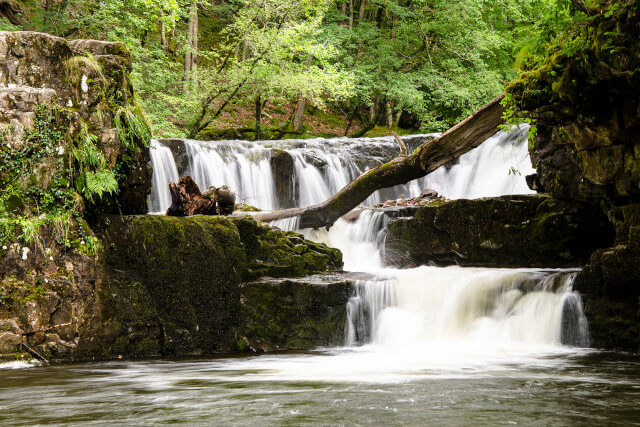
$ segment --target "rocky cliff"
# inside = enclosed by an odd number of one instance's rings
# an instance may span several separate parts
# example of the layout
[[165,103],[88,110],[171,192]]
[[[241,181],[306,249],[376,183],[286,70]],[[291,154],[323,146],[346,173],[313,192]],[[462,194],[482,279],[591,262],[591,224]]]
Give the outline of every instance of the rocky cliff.
[[534,119],[537,133],[530,147],[531,158],[537,170],[536,188],[560,199],[583,201],[601,207],[617,231],[614,246],[595,252],[581,274],[577,277],[575,287],[584,294],[595,346],[640,351],[640,265],[638,204],[640,200],[640,65],[640,14],[637,0],[604,3],[596,9],[583,8],[588,18],[560,38],[561,42],[548,48],[547,55],[507,89],[516,110]]

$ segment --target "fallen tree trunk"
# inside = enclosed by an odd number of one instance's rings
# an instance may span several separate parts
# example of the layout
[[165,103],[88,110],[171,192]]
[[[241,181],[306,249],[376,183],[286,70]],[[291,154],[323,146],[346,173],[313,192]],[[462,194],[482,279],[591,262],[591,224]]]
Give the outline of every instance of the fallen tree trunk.
[[377,190],[401,184],[422,177],[476,147],[497,132],[497,127],[505,121],[502,117],[504,109],[500,104],[502,95],[487,104],[467,118],[438,137],[422,144],[410,156],[400,156],[378,167],[364,173],[342,189],[335,195],[322,203],[310,207],[289,209],[255,216],[258,219],[267,222],[296,216],[300,217],[299,228],[316,228],[333,225],[336,220],[360,204],[371,194]]

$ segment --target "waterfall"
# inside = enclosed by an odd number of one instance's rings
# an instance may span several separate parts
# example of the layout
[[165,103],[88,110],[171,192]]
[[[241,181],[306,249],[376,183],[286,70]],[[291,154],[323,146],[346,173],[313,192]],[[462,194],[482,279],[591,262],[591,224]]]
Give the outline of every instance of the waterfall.
[[415,269],[387,271],[393,278],[357,282],[355,295],[350,298],[347,308],[346,345],[373,344],[381,347],[424,346],[435,346],[457,344],[500,347],[511,347],[515,345],[560,345],[587,346],[589,342],[588,330],[578,295],[570,290],[576,272],[518,269],[503,269],[419,267]]
[[[153,140],[151,147],[151,159],[154,172],[153,188],[149,203],[151,212],[164,211],[170,206],[170,197],[167,189],[169,182],[177,180],[177,175],[191,175],[202,191],[211,186],[227,185],[236,192],[239,201],[266,210],[297,206],[302,207],[319,203],[330,197],[362,173],[397,156],[398,149],[392,137],[350,139],[346,138],[267,141],[224,141],[208,142],[189,140]],[[387,200],[416,196],[425,188],[433,188],[448,198],[472,198],[511,194],[530,193],[523,176],[534,172],[528,156],[526,138],[528,127],[524,126],[509,133],[500,132],[452,163],[444,166],[423,178],[375,192],[362,204],[368,206]],[[271,162],[274,150],[284,150],[291,158],[291,172],[293,190],[291,206],[285,206],[275,178],[278,172]],[[416,146],[437,134],[405,137],[409,146]],[[177,166],[171,151],[175,150],[176,141],[187,160]],[[171,150],[167,145],[172,142]]]
[[166,211],[171,204],[171,196],[168,186],[169,182],[177,182],[178,178],[178,171],[172,154],[169,148],[160,143],[156,140],[152,140],[150,147],[150,156],[153,169],[152,184],[152,190],[148,200],[149,211],[153,213],[162,212]]
[[[495,351],[516,346],[587,346],[589,341],[588,327],[579,295],[571,290],[574,272],[543,270],[422,267],[404,270],[385,269],[381,250],[390,211],[365,209],[353,220],[340,219],[329,229],[303,230],[305,237],[341,249],[346,270],[368,272],[378,276],[375,280],[357,281],[354,294],[347,305],[346,346],[373,345],[382,348],[425,346],[430,350],[448,345],[461,346],[467,351],[489,346]],[[153,212],[164,211],[171,205],[167,184],[188,173],[201,189],[226,184],[236,192],[238,201],[266,210],[313,205],[326,200],[362,173],[395,157],[398,150],[394,138],[349,138],[267,141],[229,141],[207,142],[188,140],[152,141],[151,155],[154,174],[150,208]],[[362,205],[369,206],[385,200],[417,196],[424,188],[432,188],[448,198],[469,198],[530,193],[523,176],[535,172],[529,159],[526,138],[529,127],[523,126],[507,133],[499,132],[479,146],[423,178],[374,193]],[[297,230],[297,218],[289,218],[271,224],[285,230]],[[404,137],[410,150],[436,135]]]
[[534,192],[527,187],[524,176],[535,173],[530,160],[527,146],[528,126],[522,126],[509,133],[499,132],[484,142],[477,148],[459,157],[454,164],[440,168],[419,181],[421,188],[432,188],[438,191],[450,199],[490,197],[512,194],[529,194]]

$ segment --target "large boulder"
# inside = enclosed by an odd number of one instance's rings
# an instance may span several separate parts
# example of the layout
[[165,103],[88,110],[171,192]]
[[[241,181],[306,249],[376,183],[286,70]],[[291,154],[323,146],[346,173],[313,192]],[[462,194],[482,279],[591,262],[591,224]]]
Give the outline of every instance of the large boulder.
[[[188,217],[130,216],[107,218],[110,224],[105,228],[106,258],[105,280],[100,294],[103,310],[101,339],[93,341],[85,340],[85,347],[80,348],[81,354],[173,355],[206,353],[242,350],[247,348],[240,335],[256,341],[276,343],[279,348],[289,348],[287,342],[276,342],[269,338],[261,339],[254,333],[241,333],[247,321],[246,311],[241,313],[241,305],[248,302],[240,283],[266,275],[274,277],[294,277],[335,270],[342,266],[339,251],[304,240],[300,235],[274,230],[247,217],[195,216]],[[319,293],[316,299],[304,301],[315,306],[323,303]],[[294,293],[306,291],[301,287],[290,291]],[[273,328],[295,327],[290,323]],[[301,312],[306,310],[301,304],[298,308]],[[272,308],[260,305],[265,311]],[[255,316],[268,316],[266,312]]]
[[353,281],[343,273],[317,275],[294,279],[280,279],[266,278],[240,285],[240,321],[238,327],[238,349],[259,352],[278,350],[292,350],[309,349],[321,346],[327,347],[343,344],[346,318],[346,306],[349,298],[353,293]]
[[414,217],[394,219],[389,223],[385,246],[385,258],[387,263],[400,266],[426,264],[448,265],[455,264],[469,266],[560,267],[579,266],[584,264],[595,249],[607,246],[613,241],[614,231],[600,210],[585,204],[561,201],[542,195],[508,196],[470,200],[463,199],[417,208]]
[[299,184],[296,178],[294,160],[291,154],[283,150],[275,149],[271,151],[270,161],[278,204],[279,208],[292,208],[297,206],[297,199],[299,191]]

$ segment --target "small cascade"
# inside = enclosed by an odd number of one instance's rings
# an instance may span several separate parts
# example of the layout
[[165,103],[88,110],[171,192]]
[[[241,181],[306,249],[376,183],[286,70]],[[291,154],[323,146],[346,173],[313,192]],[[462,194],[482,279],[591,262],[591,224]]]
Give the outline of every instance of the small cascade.
[[347,305],[346,345],[373,344],[381,347],[426,346],[433,347],[450,345],[507,347],[531,345],[544,346],[570,345],[583,347],[589,344],[588,328],[582,309],[579,295],[571,290],[575,272],[520,269],[502,269],[421,267],[407,270],[387,270],[387,276],[394,277],[370,281],[358,281],[355,294]]
[[364,210],[355,221],[350,222],[340,219],[328,230],[324,228],[316,230],[310,229],[303,230],[305,238],[327,244],[329,246],[339,248],[343,253],[344,269],[350,271],[369,271],[383,268],[382,254],[381,249],[383,245],[386,226],[390,218],[385,212],[372,210]]
[[535,173],[530,159],[527,146],[528,126],[522,126],[509,133],[499,132],[484,142],[478,147],[459,157],[453,164],[442,167],[425,177],[419,180],[419,187],[435,189],[449,199],[491,197],[512,194],[530,194],[535,193],[528,188],[524,176]]
[[149,212],[154,213],[164,212],[171,206],[171,195],[168,186],[169,182],[177,182],[179,178],[177,168],[171,150],[156,140],[152,140],[150,147],[150,155],[153,168],[152,185],[152,190],[148,200]]
[[189,169],[183,173],[191,176],[202,191],[212,185],[218,186],[227,185],[238,195],[238,201],[265,209],[276,209],[274,184],[269,161],[269,151],[262,146],[240,141],[233,144],[225,144],[209,143],[187,140],[185,142]]

